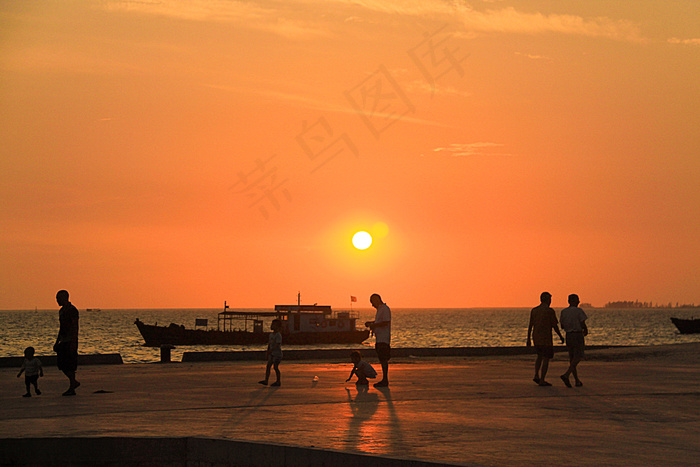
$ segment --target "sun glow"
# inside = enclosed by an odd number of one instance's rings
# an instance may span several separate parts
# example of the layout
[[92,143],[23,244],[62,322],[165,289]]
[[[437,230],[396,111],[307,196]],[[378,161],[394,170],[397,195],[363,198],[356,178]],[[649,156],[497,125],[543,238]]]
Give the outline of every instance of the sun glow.
[[371,246],[372,242],[372,237],[368,232],[364,231],[360,231],[355,233],[352,239],[352,242],[355,247],[360,250],[365,250]]

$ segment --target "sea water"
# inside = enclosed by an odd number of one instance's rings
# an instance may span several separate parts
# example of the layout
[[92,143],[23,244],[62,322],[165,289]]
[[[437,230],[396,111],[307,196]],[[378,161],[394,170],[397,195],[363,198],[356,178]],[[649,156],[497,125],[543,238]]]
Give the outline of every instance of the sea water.
[[[525,345],[530,308],[405,309],[395,308],[392,312],[392,347],[484,347]],[[168,325],[173,322],[192,329],[197,318],[208,318],[209,328],[216,328],[219,309],[127,309],[92,311],[80,310],[80,354],[120,353],[125,363],[157,362],[160,358],[160,349],[143,346],[143,339],[134,323],[137,317],[146,324]],[[693,342],[700,342],[700,334],[681,335],[670,321],[670,317],[688,318],[700,316],[699,309],[603,309],[585,309],[589,318],[587,322],[590,332],[586,343],[593,345],[652,345]],[[0,327],[3,337],[0,341],[0,357],[22,356],[26,346],[34,346],[38,356],[53,354],[52,348],[58,331],[58,309],[52,310],[0,311]],[[171,352],[173,360],[178,361],[184,351],[213,351],[264,350],[264,345],[243,346],[179,346]],[[374,339],[370,338],[362,344],[351,344],[299,346],[282,346],[287,349],[350,348],[374,345]],[[357,324],[361,327],[365,321],[373,320],[374,309],[362,309]],[[269,330],[269,323],[265,322],[265,331]],[[271,311],[246,309],[241,311]]]

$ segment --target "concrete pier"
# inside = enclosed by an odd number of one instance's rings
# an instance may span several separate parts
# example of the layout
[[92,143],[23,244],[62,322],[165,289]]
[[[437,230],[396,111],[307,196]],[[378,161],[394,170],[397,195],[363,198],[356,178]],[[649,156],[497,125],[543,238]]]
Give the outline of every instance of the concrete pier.
[[[68,380],[54,368],[47,367],[38,385],[44,394],[23,399],[23,378],[15,378],[18,368],[0,368],[0,465],[32,465],[8,458],[9,446],[26,443],[24,451],[46,456],[44,466],[65,446],[73,451],[97,438],[144,442],[138,440],[207,438],[253,443],[265,452],[284,447],[299,449],[293,457],[262,462],[258,465],[353,465],[350,460],[340,461],[333,453],[374,456],[423,462],[471,465],[693,465],[700,456],[700,343],[652,347],[618,348],[591,350],[579,370],[584,387],[567,389],[558,377],[567,367],[565,354],[556,353],[547,378],[554,386],[541,388],[532,382],[534,356],[528,355],[470,357],[403,357],[392,360],[389,389],[360,391],[351,383],[345,383],[352,364],[335,360],[281,362],[282,387],[276,388],[258,385],[264,374],[263,362],[205,362],[168,364],[98,365],[79,368],[78,379],[82,382],[76,397],[61,397]],[[237,455],[228,462],[191,464],[158,463],[158,450],[147,465],[248,465]],[[95,463],[82,465],[107,465],[98,457],[109,449],[90,449]],[[366,358],[379,370],[375,357]],[[51,450],[45,438],[52,438]],[[363,458],[364,465],[375,465]]]

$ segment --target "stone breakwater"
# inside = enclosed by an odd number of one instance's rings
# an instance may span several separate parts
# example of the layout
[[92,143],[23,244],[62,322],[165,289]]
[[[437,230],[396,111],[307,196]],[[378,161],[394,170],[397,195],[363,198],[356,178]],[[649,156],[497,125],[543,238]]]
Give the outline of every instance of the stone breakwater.
[[[534,353],[533,347],[461,347],[439,348],[392,348],[392,358],[435,357],[468,357],[491,356],[509,356],[526,355]],[[185,351],[182,356],[182,363],[217,361],[257,361],[266,359],[266,351],[233,351],[189,352]],[[358,350],[364,355],[370,357],[374,355],[374,349],[366,347],[354,349],[324,349],[302,350],[284,350],[284,357],[285,361],[330,360],[345,361],[352,350]],[[120,353],[110,353],[108,354],[89,354],[79,355],[78,365],[99,365],[124,364]],[[20,367],[24,358],[20,356],[13,357],[0,357],[0,368]],[[37,355],[44,366],[56,366],[56,355]],[[617,348],[631,348],[628,346],[586,346],[590,350],[595,350]],[[555,346],[555,352],[566,352],[565,346]],[[169,355],[169,349],[164,353]]]

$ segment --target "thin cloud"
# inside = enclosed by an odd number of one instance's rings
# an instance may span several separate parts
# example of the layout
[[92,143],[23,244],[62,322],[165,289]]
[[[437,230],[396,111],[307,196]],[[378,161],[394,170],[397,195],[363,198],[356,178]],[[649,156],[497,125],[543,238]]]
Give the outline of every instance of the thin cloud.
[[[318,15],[308,14],[314,11],[327,12],[321,17],[327,20],[335,13],[341,14],[344,21],[357,22],[369,20],[363,12],[372,12],[412,17],[421,21],[425,18],[457,24],[461,30],[456,33],[469,35],[475,33],[535,34],[554,33],[595,37],[604,37],[619,40],[640,41],[644,40],[637,24],[629,20],[604,17],[584,17],[576,15],[524,12],[512,7],[493,8],[484,10],[476,10],[469,4],[461,2],[447,2],[440,0],[298,0],[294,2],[246,2],[230,0],[108,0],[102,6],[109,11],[121,11],[160,15],[195,21],[215,21],[239,23],[247,27],[272,32],[288,38],[310,38],[330,35],[326,25],[320,24]],[[334,7],[342,10],[331,11]]]
[[639,41],[644,40],[638,25],[630,20],[617,20],[606,17],[596,17],[586,18],[577,15],[534,13],[522,12],[513,7],[507,7],[482,11],[475,10],[470,4],[435,0],[336,0],[337,2],[362,7],[373,11],[414,16],[420,18],[426,17],[458,23],[467,31],[474,31],[486,33],[508,33],[531,34],[555,33],[596,37],[604,37],[618,40]]
[[473,93],[466,91],[459,90],[451,86],[445,86],[437,84],[432,85],[424,80],[415,80],[404,85],[404,88],[409,92],[414,92],[432,95],[437,95],[467,97],[472,97]]
[[484,32],[494,32],[532,34],[553,33],[594,37],[602,37],[620,40],[639,41],[643,40],[639,27],[629,20],[615,20],[605,17],[585,18],[575,15],[532,13],[525,13],[510,7],[501,9],[495,10],[488,10],[484,12],[469,11],[462,14],[461,18],[465,27]]
[[433,152],[438,153],[445,153],[450,156],[455,157],[484,156],[511,156],[512,154],[508,153],[498,152],[498,149],[503,147],[504,145],[500,143],[486,142],[476,142],[474,143],[453,143],[448,146],[433,149]]
[[[299,94],[283,92],[271,89],[264,89],[259,86],[255,87],[238,87],[207,83],[203,83],[202,86],[213,89],[237,93],[254,94],[294,103],[306,108],[320,111],[347,114],[361,115],[361,112],[345,104],[339,104],[323,101]],[[409,115],[405,115],[398,118],[393,114],[383,113],[378,112],[371,115],[373,118],[382,119],[389,121],[396,120],[396,123],[401,122],[436,127],[449,127],[451,126],[440,122],[418,118]]]
[[515,52],[515,55],[522,56],[528,58],[528,59],[537,60],[551,61],[553,60],[549,57],[540,55],[524,53],[519,52]]
[[[191,21],[202,21],[228,23],[238,23],[248,28],[273,33],[288,39],[309,39],[328,36],[329,32],[301,19],[293,19],[291,12],[282,10],[278,8],[265,7],[258,3],[227,0],[168,0],[164,1],[146,0],[133,1],[129,0],[108,0],[103,5],[104,9],[111,12],[121,12],[156,15]],[[280,3],[279,7],[284,7],[285,3]]]
[[668,39],[667,42],[673,44],[689,45],[694,46],[700,46],[700,38],[682,39],[674,37]]

